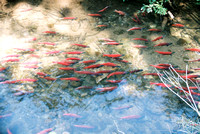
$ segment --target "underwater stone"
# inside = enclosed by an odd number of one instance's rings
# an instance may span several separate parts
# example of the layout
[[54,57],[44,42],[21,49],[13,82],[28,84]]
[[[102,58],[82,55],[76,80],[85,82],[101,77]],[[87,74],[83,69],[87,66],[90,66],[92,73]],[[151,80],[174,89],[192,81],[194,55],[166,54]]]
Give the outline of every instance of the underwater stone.
[[70,85],[73,87],[77,87],[82,85],[82,82],[78,81],[74,81],[70,82]]
[[187,41],[181,38],[177,41],[177,45],[183,45],[187,43]]
[[194,37],[194,41],[195,39],[200,45],[200,36],[195,35]]

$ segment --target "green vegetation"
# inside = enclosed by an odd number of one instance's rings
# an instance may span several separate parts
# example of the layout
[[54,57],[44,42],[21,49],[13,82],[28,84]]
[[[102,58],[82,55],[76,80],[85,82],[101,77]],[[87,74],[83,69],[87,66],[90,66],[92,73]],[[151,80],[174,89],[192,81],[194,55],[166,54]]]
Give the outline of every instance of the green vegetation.
[[163,4],[169,1],[167,0],[149,0],[149,5],[145,5],[145,3],[141,9],[141,12],[147,12],[148,13],[155,12],[156,14],[165,15],[167,14],[167,8],[166,8],[162,5],[165,5]]

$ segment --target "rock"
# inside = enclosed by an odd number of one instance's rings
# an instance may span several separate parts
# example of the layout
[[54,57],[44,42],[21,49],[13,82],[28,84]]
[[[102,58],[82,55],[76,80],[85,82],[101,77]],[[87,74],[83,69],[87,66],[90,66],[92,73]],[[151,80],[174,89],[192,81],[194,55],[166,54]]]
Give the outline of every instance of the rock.
[[62,81],[60,84],[62,89],[66,89],[68,87],[69,83],[68,81]]
[[177,43],[175,44],[180,45],[182,46],[187,43],[187,41],[181,38],[177,41]]
[[72,87],[78,87],[82,85],[82,82],[78,81],[71,81],[70,84]]
[[181,32],[180,30],[174,27],[171,27],[170,30],[171,35],[176,37],[178,37],[176,36],[181,37],[180,31]]
[[194,38],[194,40],[198,42],[200,45],[200,36],[195,35]]

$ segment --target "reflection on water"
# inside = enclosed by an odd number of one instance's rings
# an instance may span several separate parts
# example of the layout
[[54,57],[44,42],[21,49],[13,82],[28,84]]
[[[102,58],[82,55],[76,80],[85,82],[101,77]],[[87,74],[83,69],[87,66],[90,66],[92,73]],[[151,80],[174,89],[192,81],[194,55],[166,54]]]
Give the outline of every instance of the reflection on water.
[[[91,91],[74,91],[74,95],[69,92],[71,91],[65,91],[59,92],[59,88],[54,92],[46,94],[45,92],[32,94],[21,97],[16,97],[6,90],[10,89],[5,86],[1,87],[1,114],[7,114],[11,113],[12,116],[1,118],[1,133],[6,133],[7,127],[12,132],[17,134],[36,133],[48,128],[52,128],[57,133],[67,132],[72,133],[146,133],[168,133],[174,129],[177,124],[170,119],[170,114],[166,114],[167,107],[164,105],[167,100],[164,96],[166,95],[161,88],[156,88],[152,91],[141,91],[133,88],[132,84],[125,83],[120,85],[117,89],[111,92],[103,93],[97,93],[94,95],[89,95],[86,97],[81,96],[81,93],[86,93]],[[72,113],[82,116],[79,118],[72,116],[64,116],[63,113]],[[180,116],[181,112],[177,112],[175,116]],[[130,88],[133,90],[131,94],[129,92]]]

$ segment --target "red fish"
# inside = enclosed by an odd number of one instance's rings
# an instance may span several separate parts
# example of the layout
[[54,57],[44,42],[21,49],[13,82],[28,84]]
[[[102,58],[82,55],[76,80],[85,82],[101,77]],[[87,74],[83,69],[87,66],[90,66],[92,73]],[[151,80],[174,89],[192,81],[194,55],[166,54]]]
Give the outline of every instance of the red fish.
[[108,27],[108,25],[102,25],[104,24],[100,25],[97,25],[98,28],[103,27]]
[[49,77],[39,76],[39,77],[47,80],[54,81],[57,79],[55,78]]
[[119,67],[117,64],[109,62],[105,63],[103,63],[100,65],[106,66],[115,67]]
[[129,105],[130,106],[124,106],[113,108],[115,110],[127,109],[133,107]]
[[134,15],[137,20],[137,23],[140,24],[141,24],[141,22],[137,15],[136,14]]
[[11,81],[6,81],[0,82],[0,84],[16,84],[20,82],[19,80],[9,80]]
[[85,48],[88,47],[90,47],[82,44],[70,44],[73,45]]
[[80,58],[72,57],[68,58],[64,59],[66,60],[82,60]]
[[35,37],[27,39],[28,42],[35,41],[38,39]]
[[172,26],[177,27],[184,27],[184,25],[182,24],[177,24],[179,23],[175,24],[172,24]]
[[195,78],[200,77],[200,75],[187,75],[187,77],[185,76],[180,76],[185,79],[187,78],[190,79],[191,78]]
[[133,45],[134,48],[147,48],[147,46],[143,45]]
[[52,131],[53,129],[52,128],[48,128],[48,129],[43,130],[36,134],[45,134]]
[[153,65],[149,65],[152,66],[158,69],[168,69],[170,67],[163,66]]
[[38,42],[38,44],[39,44],[52,45],[52,46],[56,45],[56,43],[48,42]]
[[[192,90],[190,90],[190,93],[193,95],[195,95],[200,96],[200,93],[195,92]],[[184,91],[188,93],[189,93],[189,91]],[[181,89],[180,92],[183,92]]]
[[150,82],[150,85],[155,85],[163,87],[173,87],[171,85],[162,83],[156,83]]
[[99,14],[88,14],[89,16],[96,17],[101,17],[103,15]]
[[98,74],[108,73],[111,73],[113,71],[111,70],[102,70],[100,71],[95,72]]
[[1,67],[0,70],[1,73],[3,71],[7,69],[5,67]]
[[31,52],[37,51],[35,50],[37,49],[30,48],[12,48],[20,51]]
[[124,15],[126,14],[122,11],[118,10],[114,10],[114,12],[119,13],[119,15],[125,16]]
[[56,32],[54,31],[45,31],[42,33],[51,34],[56,34]]
[[76,20],[78,18],[76,17],[64,17],[60,19],[64,20]]
[[14,57],[18,57],[22,55],[17,54],[14,54],[12,55],[8,55],[2,58]]
[[71,52],[63,52],[63,54],[81,54],[85,52],[80,51],[73,51]]
[[125,63],[129,63],[130,62],[126,60],[116,59],[117,61]]
[[27,8],[29,9],[21,9],[20,12],[24,12],[32,10],[32,8]]
[[133,18],[132,18],[133,21],[137,23],[139,22],[135,19]]
[[12,94],[15,96],[19,96],[27,94],[34,93],[34,91],[22,91]]
[[121,45],[123,43],[113,42],[105,42],[107,43],[102,43],[103,45],[107,44],[108,45]]
[[[77,63],[75,59],[75,61],[64,60],[60,62],[64,62],[68,64],[73,64]],[[71,57],[70,59],[72,60]]]
[[128,72],[123,72],[117,71],[119,72],[114,72],[108,75],[107,78],[110,78],[111,76],[118,75],[126,74]]
[[99,12],[103,12],[108,8],[110,7],[108,6],[106,6],[106,7],[98,11]]
[[94,63],[98,60],[89,60],[80,62],[81,63],[87,64],[90,63]]
[[180,87],[176,87],[174,88],[187,90],[189,89],[192,90],[190,89],[195,89],[195,90],[199,88],[197,87],[182,87],[178,88]]
[[7,132],[8,134],[12,134],[12,133],[7,127]]
[[94,87],[90,86],[81,86],[77,88],[76,89],[76,90],[85,89],[92,89]]
[[62,62],[54,62],[56,61],[52,62],[58,64],[68,66],[71,64],[69,63],[64,61]]
[[21,60],[19,59],[8,59],[6,60],[5,60],[1,63],[10,62],[19,62]]
[[137,30],[141,30],[143,28],[139,27],[133,27],[127,30],[128,31]]
[[81,80],[75,77],[70,77],[68,78],[60,78],[60,80],[66,80],[75,81],[79,81]]
[[118,87],[116,86],[112,87],[97,88],[96,90],[100,90],[100,92],[111,91],[112,91]]
[[173,67],[172,65],[163,63],[159,63],[161,64],[157,64],[157,66],[163,66],[168,67],[172,66]]
[[167,46],[173,44],[171,43],[167,43],[163,42],[165,43],[160,43],[156,45],[154,45],[154,47],[159,46]]
[[0,115],[0,118],[3,118],[11,116],[13,114],[9,113],[11,114]]
[[37,79],[25,78],[27,79],[21,79],[17,81],[24,82],[36,82],[37,80]]
[[44,53],[45,54],[57,54],[62,52],[63,51],[54,50],[56,51],[52,51]]
[[200,70],[200,68],[191,68],[194,70]]
[[146,31],[152,31],[161,32],[163,30],[159,29],[149,29]]
[[200,61],[200,59],[196,59],[192,60],[186,60],[184,61],[193,62]]
[[66,71],[71,70],[75,70],[75,68],[69,67],[62,67],[58,69],[61,70],[68,70]]
[[119,83],[123,81],[121,80],[106,80],[107,82],[114,83]]
[[170,55],[174,52],[169,52],[159,51],[154,51],[156,52],[163,55]]
[[37,75],[44,76],[46,76],[49,75],[43,72],[36,72]]
[[185,71],[187,70],[174,69],[176,72],[181,73],[187,73],[185,72],[189,73],[193,73],[193,71],[188,71],[190,70]]
[[27,57],[31,57],[40,58],[40,56],[39,55],[31,54]]
[[165,74],[162,74],[158,73],[160,74],[156,73],[145,73],[141,75],[143,75],[143,76],[147,75],[156,76],[163,76]]
[[94,64],[96,65],[92,65],[82,68],[85,69],[98,68],[104,66],[100,64]]
[[82,128],[86,128],[88,129],[95,128],[93,126],[85,125],[74,125],[74,127]]
[[99,40],[109,42],[117,42],[111,39],[104,38],[100,38]]
[[120,117],[120,119],[136,119],[142,117],[139,115],[132,115],[128,116]]
[[93,75],[97,75],[97,73],[96,72],[88,71],[74,71],[75,73],[82,74]]
[[82,116],[76,114],[70,113],[66,113],[62,115],[67,116],[78,118],[81,118]]
[[131,73],[140,72],[144,70],[142,69],[136,69],[132,71],[129,72]]
[[31,68],[36,69],[40,67],[36,65],[29,65],[31,66],[27,65],[23,67],[26,68]]
[[200,49],[196,48],[185,48],[185,50],[193,51],[196,52],[200,52]]
[[103,57],[106,57],[104,56],[108,57],[115,58],[123,56],[124,55],[118,54],[103,54]]
[[151,41],[156,41],[164,38],[162,37],[164,36],[160,36],[156,38]]
[[149,40],[142,38],[134,38],[131,40],[137,40],[144,41],[148,42]]

